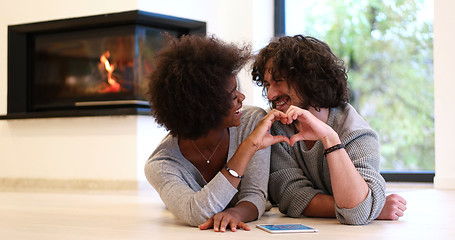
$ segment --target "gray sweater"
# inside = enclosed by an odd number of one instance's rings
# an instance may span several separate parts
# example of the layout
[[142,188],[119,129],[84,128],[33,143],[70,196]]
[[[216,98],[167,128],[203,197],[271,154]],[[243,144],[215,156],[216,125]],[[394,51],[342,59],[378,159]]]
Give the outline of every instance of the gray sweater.
[[[217,213],[222,212],[225,208],[235,206],[237,202],[246,201],[253,203],[257,208],[260,217],[265,211],[270,162],[270,147],[256,152],[250,161],[238,188],[234,188],[220,171],[211,181],[207,183],[197,168],[184,158],[180,151],[177,138],[169,135],[162,140],[145,165],[145,174],[148,180],[159,194],[166,207],[176,216],[191,226],[198,226]],[[241,142],[250,134],[257,124],[266,114],[264,110],[256,107],[244,107],[242,114],[240,126],[229,128],[229,148],[227,162],[232,157]]]
[[[292,217],[301,217],[303,211],[316,194],[320,193],[333,196],[327,160],[323,155],[324,145],[318,140],[311,149],[307,149],[303,141],[299,141],[292,147],[285,143],[279,143],[272,146],[271,163],[271,173],[269,183],[269,189],[272,200],[277,203],[281,212]],[[369,193],[365,200],[352,209],[342,209],[335,206],[337,218],[341,223],[359,225],[369,223],[379,215],[385,202],[385,182],[379,172],[380,152],[380,146],[377,135],[356,111],[349,103],[345,108],[331,108],[327,124],[333,128],[338,134],[342,143],[346,146],[346,150],[357,170],[366,182],[369,188]],[[284,125],[276,121],[272,126],[272,134],[276,135],[281,134],[289,137],[296,133],[294,125]]]

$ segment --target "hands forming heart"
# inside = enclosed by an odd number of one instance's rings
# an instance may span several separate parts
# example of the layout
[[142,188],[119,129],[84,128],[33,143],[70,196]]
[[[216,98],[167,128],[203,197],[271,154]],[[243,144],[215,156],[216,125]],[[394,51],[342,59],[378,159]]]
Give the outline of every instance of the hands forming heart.
[[[298,131],[298,133],[294,135],[290,138],[290,145],[293,146],[297,141],[304,140],[313,140],[311,141],[320,140],[325,140],[328,135],[336,134],[332,128],[309,111],[300,108],[295,106],[290,106],[286,113],[288,120],[286,123],[282,122],[284,124],[289,124],[294,123]],[[328,111],[326,116],[322,116],[325,118],[328,117]],[[324,115],[324,113],[320,114]]]
[[[256,128],[250,136],[254,139],[255,145],[259,150],[279,142],[286,142],[292,146],[297,142],[303,140],[320,140],[324,139],[329,135],[335,133],[333,129],[310,112],[295,106],[291,106],[285,113],[275,109],[271,110],[258,124]],[[281,135],[274,136],[269,133],[270,128],[274,121],[279,121],[284,124],[294,124],[299,132],[289,138],[285,136]]]

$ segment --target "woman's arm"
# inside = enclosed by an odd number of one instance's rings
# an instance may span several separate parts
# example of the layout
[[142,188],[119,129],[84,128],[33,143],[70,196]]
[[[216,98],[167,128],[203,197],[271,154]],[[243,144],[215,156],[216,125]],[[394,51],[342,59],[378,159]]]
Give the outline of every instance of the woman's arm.
[[190,165],[186,166],[172,159],[154,157],[153,161],[148,161],[145,168],[145,172],[148,180],[156,190],[169,211],[178,218],[191,226],[198,226],[217,213],[223,211],[238,191],[221,173],[218,173],[210,182],[206,183],[202,176],[197,171],[197,169]]
[[[248,165],[253,156],[256,152],[260,150],[271,146],[276,143],[283,142],[287,142],[289,145],[289,139],[283,135],[274,136],[270,134],[270,128],[274,121],[279,121],[287,119],[287,116],[283,113],[276,110],[272,110],[264,117],[259,121],[257,125],[251,133],[239,146],[232,157],[227,164],[227,166],[237,172],[239,176],[243,176]],[[223,168],[221,171],[226,177],[231,184],[236,188],[239,184],[241,179],[233,176],[228,172],[226,168]]]
[[[225,231],[228,225],[234,232],[237,227],[249,230],[249,227],[243,222],[253,221],[260,217],[265,209],[265,204],[267,197],[267,185],[269,173],[270,161],[270,145],[278,141],[289,141],[285,136],[272,136],[269,132],[271,124],[276,120],[284,116],[282,112],[274,111],[268,114],[259,121],[253,120],[255,127],[253,131],[249,130],[247,132],[251,132],[241,143],[228,163],[229,168],[233,169],[242,177],[241,179],[231,175],[225,168],[221,171],[232,184],[235,188],[242,180],[238,195],[238,203],[235,207],[227,209],[207,220],[204,224],[200,225],[200,229],[207,229],[213,227],[215,231]],[[240,132],[245,132],[243,128]],[[243,165],[246,161],[247,165]]]

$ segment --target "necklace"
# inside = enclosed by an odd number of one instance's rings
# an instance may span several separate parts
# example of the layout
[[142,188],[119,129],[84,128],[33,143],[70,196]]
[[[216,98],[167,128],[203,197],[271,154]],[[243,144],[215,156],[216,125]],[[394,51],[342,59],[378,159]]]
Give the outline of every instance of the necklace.
[[225,131],[223,131],[223,135],[218,143],[216,147],[209,158],[206,158],[199,149],[196,145],[192,139],[191,141],[195,147],[196,149],[206,161],[207,163],[208,164],[209,164],[211,159],[214,155],[221,143],[225,135]]

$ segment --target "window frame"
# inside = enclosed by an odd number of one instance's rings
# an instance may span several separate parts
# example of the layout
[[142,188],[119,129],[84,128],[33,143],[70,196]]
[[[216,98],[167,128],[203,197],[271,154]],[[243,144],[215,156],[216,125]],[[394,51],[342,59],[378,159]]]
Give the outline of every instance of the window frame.
[[[386,171],[380,171],[381,175],[382,175],[386,182],[419,182],[434,183],[435,171],[398,171],[388,170]],[[274,0],[274,34],[277,38],[277,36],[282,36],[286,35],[285,8],[285,0]]]

